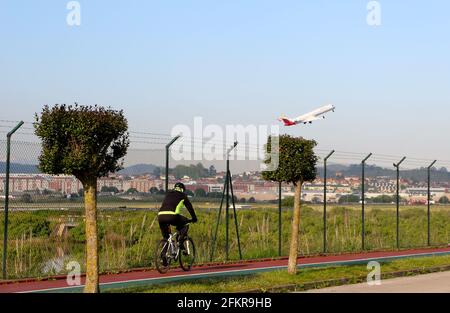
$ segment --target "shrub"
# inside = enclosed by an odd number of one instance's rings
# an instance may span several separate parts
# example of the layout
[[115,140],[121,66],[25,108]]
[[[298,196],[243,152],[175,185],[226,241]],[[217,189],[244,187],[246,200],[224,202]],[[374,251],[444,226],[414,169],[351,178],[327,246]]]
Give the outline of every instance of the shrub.
[[[86,241],[85,227],[85,223],[84,222],[79,224],[75,227],[69,230],[68,235],[69,240],[76,242],[82,243]],[[104,226],[102,224],[98,224],[98,236],[100,241],[104,236],[105,232]]]
[[19,219],[15,219],[10,222],[10,233],[13,238],[20,238],[23,234],[28,235],[31,233],[33,237],[46,237],[50,236],[51,232],[50,226],[50,222],[44,218],[35,216],[26,216]]

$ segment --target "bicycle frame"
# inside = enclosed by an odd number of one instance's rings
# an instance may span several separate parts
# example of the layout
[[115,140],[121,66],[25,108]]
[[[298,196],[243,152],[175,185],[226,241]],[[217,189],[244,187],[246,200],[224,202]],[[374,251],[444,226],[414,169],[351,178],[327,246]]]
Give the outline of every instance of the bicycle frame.
[[172,234],[170,232],[168,238],[161,240],[155,253],[155,262],[157,270],[162,274],[166,273],[169,268],[172,261],[179,261],[181,268],[185,271],[189,271],[191,268],[195,260],[195,245],[191,238],[187,236],[187,229],[186,232],[186,237],[182,247],[180,247],[179,237],[180,235],[179,230]]
[[[163,248],[163,250],[167,248],[166,253],[166,257],[169,259],[176,260],[178,257],[180,252],[180,248],[177,240],[178,232],[173,233],[175,234],[170,234]],[[188,255],[191,253],[190,249],[191,249],[189,241],[186,241],[186,251]]]
[[170,234],[168,239],[167,239],[166,243],[163,248],[164,249],[166,249],[166,257],[171,260],[175,260],[178,258],[179,252],[179,248],[176,244],[177,242],[176,237],[178,234],[176,231],[174,234]]

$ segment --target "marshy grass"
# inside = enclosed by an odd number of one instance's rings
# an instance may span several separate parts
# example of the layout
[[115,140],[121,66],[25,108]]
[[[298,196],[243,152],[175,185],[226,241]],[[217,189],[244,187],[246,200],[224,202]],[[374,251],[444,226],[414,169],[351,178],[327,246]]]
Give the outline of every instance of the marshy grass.
[[[66,273],[65,264],[71,261],[79,261],[83,271],[85,251],[84,223],[81,209],[70,211],[53,211],[11,212],[9,227],[8,272],[9,278],[39,277]],[[99,223],[100,271],[105,272],[112,272],[141,267],[153,267],[152,258],[155,246],[161,237],[156,212],[151,210],[121,211],[99,210]],[[238,210],[237,221],[243,258],[248,259],[277,257],[278,253],[278,211],[274,208],[259,208],[250,210]],[[327,248],[329,252],[352,252],[361,250],[361,212],[355,208],[330,205],[327,216]],[[368,207],[366,214],[366,248],[370,250],[394,249],[396,244],[396,215],[390,206]],[[424,247],[427,242],[427,221],[426,206],[402,208],[400,216],[400,242],[402,247]],[[299,248],[299,254],[304,255],[316,254],[323,251],[323,214],[319,207],[302,207]],[[218,209],[198,209],[199,222],[191,226],[189,232],[197,247],[197,263],[210,262],[213,237],[217,219]],[[450,210],[446,207],[434,207],[431,216],[431,241],[433,245],[447,244],[449,240],[450,226]],[[287,255],[289,245],[292,209],[282,209],[282,255]],[[213,261],[223,261],[225,257],[225,212],[222,213]],[[231,209],[229,223],[230,259],[239,259],[234,217]],[[69,220],[74,222],[77,226],[69,230],[67,238],[59,238],[55,236],[55,230],[59,224]],[[3,225],[0,225],[0,236],[3,236]]]

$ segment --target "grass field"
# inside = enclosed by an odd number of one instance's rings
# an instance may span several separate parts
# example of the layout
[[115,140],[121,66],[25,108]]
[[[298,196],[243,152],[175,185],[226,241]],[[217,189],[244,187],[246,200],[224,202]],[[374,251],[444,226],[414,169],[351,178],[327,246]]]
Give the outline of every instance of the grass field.
[[[49,210],[10,212],[8,251],[8,278],[39,277],[65,273],[65,264],[70,261],[78,261],[84,269],[84,226],[82,210],[70,209],[66,211]],[[100,268],[102,272],[112,272],[131,268],[152,266],[152,256],[155,245],[161,236],[156,218],[156,211],[152,210],[99,210],[100,252]],[[278,257],[278,210],[274,207],[270,208],[259,203],[252,210],[239,210],[237,219],[240,235],[243,258]],[[342,207],[329,205],[328,209],[327,222],[328,252],[344,252],[359,251],[361,247],[361,215],[359,206]],[[394,249],[396,241],[396,219],[394,206],[367,206],[366,217],[366,249]],[[400,214],[400,243],[403,248],[425,246],[427,242],[427,222],[426,207],[422,206],[402,207]],[[323,240],[322,206],[304,206],[302,210],[299,253],[304,255],[322,252]],[[213,204],[214,209],[203,203],[202,208],[198,209],[199,222],[191,227],[190,232],[197,246],[198,262],[209,262],[212,246],[212,239],[217,219],[217,204]],[[433,245],[445,244],[449,242],[450,226],[450,207],[435,206],[432,210],[431,219],[431,241]],[[286,256],[290,236],[291,208],[282,210],[282,254]],[[222,215],[218,236],[217,247],[213,261],[224,261],[225,237],[225,223]],[[230,259],[238,259],[238,246],[235,231],[235,221],[231,214],[230,227]],[[59,226],[65,222],[75,226],[68,231],[67,237],[61,238],[54,236]],[[134,207],[134,202],[126,204],[127,208]],[[3,224],[0,224],[0,233],[3,237]]]
[[[368,272],[366,265],[355,265],[353,266],[341,266],[322,268],[301,269],[293,276],[288,274],[286,270],[261,273],[244,276],[228,277],[230,278],[203,279],[187,282],[179,282],[161,285],[155,285],[144,287],[130,288],[111,290],[107,292],[146,293],[209,293],[259,291],[264,292],[268,290],[280,292],[306,290],[310,288],[320,288],[347,283],[353,283],[364,282]],[[395,272],[416,270],[415,272],[405,273],[409,275],[427,272],[427,269],[440,266],[446,266],[450,265],[450,256],[440,256],[436,257],[429,257],[405,259],[383,263],[381,267],[382,279],[390,278]]]

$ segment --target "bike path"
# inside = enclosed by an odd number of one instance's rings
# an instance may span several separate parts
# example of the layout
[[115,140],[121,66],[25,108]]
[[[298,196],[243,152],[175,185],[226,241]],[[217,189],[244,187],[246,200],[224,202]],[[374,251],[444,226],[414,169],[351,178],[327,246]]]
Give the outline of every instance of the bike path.
[[[283,269],[287,268],[288,258],[280,258],[282,259],[264,260],[256,260],[232,263],[203,265],[193,267],[191,271],[185,272],[178,268],[171,269],[167,274],[161,274],[152,269],[131,271],[117,274],[105,274],[100,276],[100,289],[103,291],[118,288],[126,288],[168,283],[182,281],[229,276],[246,275]],[[328,255],[304,257],[300,257],[298,261],[299,268],[306,268],[330,266],[365,264],[370,261],[375,261],[384,262],[402,258],[422,257],[444,255],[450,255],[450,247],[443,248],[432,248],[396,251],[369,252],[334,255]],[[0,293],[35,292],[82,292],[84,281],[84,277],[82,277],[80,286],[68,286],[65,276],[51,279],[41,280],[10,281],[0,282]]]

